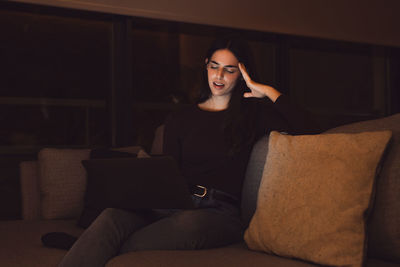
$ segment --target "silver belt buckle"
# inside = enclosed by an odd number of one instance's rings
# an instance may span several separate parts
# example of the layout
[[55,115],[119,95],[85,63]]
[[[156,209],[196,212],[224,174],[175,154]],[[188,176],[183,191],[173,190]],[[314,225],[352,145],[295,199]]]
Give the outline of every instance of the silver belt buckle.
[[206,197],[207,192],[207,188],[203,186],[199,185],[196,185],[196,187],[203,189],[203,193],[202,194],[198,194],[194,193],[193,195],[195,195],[195,196],[203,198],[205,195]]

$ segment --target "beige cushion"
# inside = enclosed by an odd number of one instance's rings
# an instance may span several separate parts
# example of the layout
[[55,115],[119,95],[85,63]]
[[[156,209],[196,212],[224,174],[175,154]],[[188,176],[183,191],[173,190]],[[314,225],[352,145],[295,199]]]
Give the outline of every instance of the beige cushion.
[[364,213],[369,206],[376,170],[382,155],[391,136],[391,131],[357,133],[355,134],[329,134],[296,136],[282,135],[276,132],[271,133],[269,141],[269,150],[259,191],[256,211],[245,234],[245,240],[249,248],[288,257],[293,257],[325,265],[342,265],[361,266],[364,258],[365,228],[365,222]]
[[[41,216],[45,219],[54,219],[77,218],[82,212],[87,179],[85,170],[80,161],[89,159],[90,155],[90,149],[67,149],[45,148],[40,151],[38,156],[39,168],[39,183],[41,198]],[[137,153],[139,158],[148,156],[140,147],[136,146],[131,147],[117,148],[116,150],[133,153]]]
[[40,151],[38,155],[40,180],[39,181],[41,200],[41,216],[46,219],[76,218],[80,213],[83,207],[83,199],[86,187],[86,173],[81,163],[82,160],[89,159],[90,149],[67,149],[45,148]]

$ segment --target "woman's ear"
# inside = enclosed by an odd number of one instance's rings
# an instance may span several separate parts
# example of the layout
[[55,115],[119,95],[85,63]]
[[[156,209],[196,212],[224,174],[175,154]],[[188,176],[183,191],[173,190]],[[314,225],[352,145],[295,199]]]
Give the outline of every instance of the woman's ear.
[[207,65],[209,61],[209,59],[207,57],[205,60],[205,65]]

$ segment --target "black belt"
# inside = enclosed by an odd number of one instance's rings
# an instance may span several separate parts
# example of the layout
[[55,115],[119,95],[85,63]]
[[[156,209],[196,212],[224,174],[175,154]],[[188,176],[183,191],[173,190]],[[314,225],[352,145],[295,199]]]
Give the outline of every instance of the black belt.
[[195,186],[190,186],[190,190],[193,195],[202,198],[210,197],[221,201],[227,202],[236,206],[240,205],[239,204],[239,200],[235,197],[229,194],[222,191],[211,188],[207,188],[203,186],[199,185],[193,185]]

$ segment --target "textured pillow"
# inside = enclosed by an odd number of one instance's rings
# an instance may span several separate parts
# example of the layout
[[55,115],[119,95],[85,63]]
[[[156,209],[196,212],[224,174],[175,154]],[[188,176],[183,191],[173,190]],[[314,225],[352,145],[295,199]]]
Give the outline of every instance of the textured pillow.
[[296,136],[282,135],[276,132],[272,132],[269,139],[269,149],[262,179],[260,186],[256,211],[245,234],[245,240],[249,248],[288,257],[298,258],[320,264],[338,266],[346,265],[361,266],[364,259],[365,227],[365,215],[370,203],[377,167],[382,155],[391,136],[391,131],[358,133],[354,134],[329,134]]
[[[90,149],[68,149],[46,148],[40,151],[38,155],[39,171],[39,186],[41,201],[41,218],[47,219],[77,218],[81,213],[83,208],[84,196],[86,188],[86,171],[80,162],[89,159]],[[149,156],[139,147],[124,147],[116,150],[136,153],[140,156]]]
[[41,198],[41,215],[43,219],[52,219],[73,218],[79,215],[83,206],[83,200],[86,184],[86,173],[80,161],[89,158],[90,149],[65,149],[45,148],[40,151],[38,155],[39,167],[39,182]]
[[376,184],[376,195],[375,202],[368,225],[368,253],[369,257],[379,258],[390,261],[400,262],[400,114],[396,114],[384,118],[359,122],[341,126],[327,131],[330,133],[356,133],[364,131],[390,130],[393,134],[391,143],[382,166],[382,171]]

